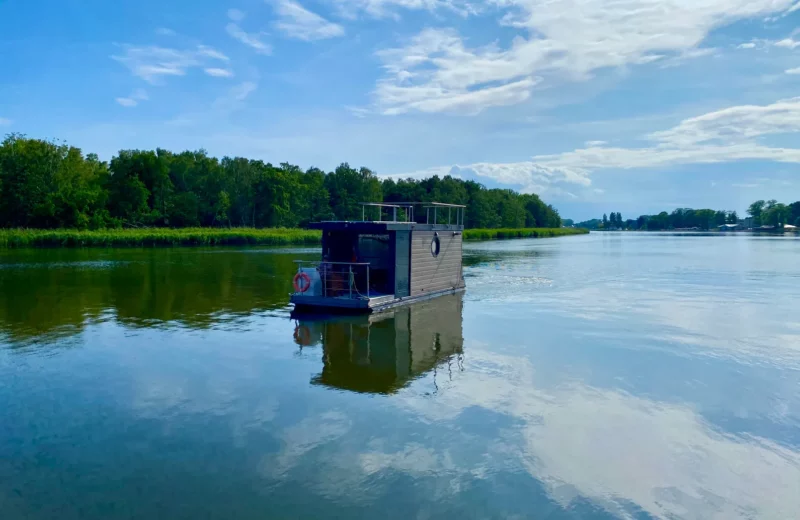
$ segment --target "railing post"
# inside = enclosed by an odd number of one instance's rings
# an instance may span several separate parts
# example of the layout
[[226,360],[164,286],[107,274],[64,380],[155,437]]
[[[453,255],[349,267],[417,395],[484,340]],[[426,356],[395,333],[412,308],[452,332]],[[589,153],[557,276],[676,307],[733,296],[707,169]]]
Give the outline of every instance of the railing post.
[[324,273],[323,280],[323,294],[326,299],[327,297],[327,275],[328,269],[324,262],[323,265],[323,275]]
[[368,265],[366,266],[367,274],[366,276],[367,280],[367,297],[369,300],[370,296],[370,266]]
[[352,299],[352,293],[353,279],[352,268],[352,264],[348,265],[349,271],[349,277],[348,281],[349,291],[349,298]]

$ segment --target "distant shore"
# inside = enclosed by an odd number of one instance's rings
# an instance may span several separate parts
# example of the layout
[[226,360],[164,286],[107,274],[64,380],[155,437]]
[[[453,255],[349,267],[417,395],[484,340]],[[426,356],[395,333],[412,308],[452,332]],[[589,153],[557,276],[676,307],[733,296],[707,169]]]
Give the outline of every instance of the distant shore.
[[[75,230],[67,229],[44,230],[36,229],[14,229],[0,230],[0,248],[58,247],[132,247],[177,246],[270,245],[318,245],[321,239],[321,232],[316,230],[279,228],[177,228],[148,228],[138,229]],[[572,228],[531,228],[509,229],[468,229],[464,231],[464,240],[488,240],[495,239],[555,237],[588,233],[588,230]]]

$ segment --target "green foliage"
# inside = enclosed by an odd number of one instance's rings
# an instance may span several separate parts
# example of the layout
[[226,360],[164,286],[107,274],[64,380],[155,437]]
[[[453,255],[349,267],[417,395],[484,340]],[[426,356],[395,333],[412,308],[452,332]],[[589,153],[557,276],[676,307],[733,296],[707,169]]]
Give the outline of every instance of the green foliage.
[[528,228],[510,229],[503,228],[499,229],[465,229],[463,237],[466,240],[483,240],[500,239],[523,238],[539,238],[556,237],[572,235],[585,234],[589,232],[587,229],[577,228]]
[[318,244],[321,239],[321,231],[311,230],[276,228],[266,229],[240,228],[184,228],[180,229],[164,228],[137,229],[78,230],[68,229],[43,230],[39,229],[20,229],[0,230],[0,248],[37,247],[114,247],[137,246],[220,245],[269,245]]
[[791,207],[773,200],[769,200],[761,215],[761,221],[762,225],[769,226],[781,227],[791,222],[792,212]]
[[[138,229],[76,230],[72,229],[56,229],[52,230],[32,229],[12,229],[0,230],[0,248],[41,247],[119,247],[213,245],[270,245],[317,244],[321,241],[321,231],[311,230],[280,228],[257,229],[251,228],[144,228]],[[521,228],[517,229],[468,229],[464,231],[464,240],[487,240],[492,239],[556,237],[588,233],[588,230],[577,228]]]
[[428,202],[432,201],[468,205],[463,224],[476,228],[560,228],[561,219],[557,211],[534,194],[520,194],[511,190],[489,189],[473,181],[465,181],[448,176],[423,179],[381,180],[368,168],[355,169],[345,162],[328,174],[315,167],[306,171],[286,163],[277,166],[258,160],[225,157],[220,160],[209,156],[203,150],[174,153],[164,150],[122,150],[106,164],[93,155],[83,156],[78,148],[12,134],[0,145],[0,228],[71,228],[82,229],[167,227],[171,228],[204,227],[296,228],[321,220],[362,218],[361,202]]
[[753,218],[754,225],[761,225],[761,217],[763,212],[766,205],[766,202],[762,200],[757,200],[759,201],[754,202],[749,206],[747,211],[748,215]]
[[12,133],[0,145],[0,221],[5,226],[53,227],[59,225],[79,228],[98,227],[106,224],[105,212],[106,193],[103,187],[108,177],[106,166],[93,155],[83,156],[79,149],[45,141],[28,139]]

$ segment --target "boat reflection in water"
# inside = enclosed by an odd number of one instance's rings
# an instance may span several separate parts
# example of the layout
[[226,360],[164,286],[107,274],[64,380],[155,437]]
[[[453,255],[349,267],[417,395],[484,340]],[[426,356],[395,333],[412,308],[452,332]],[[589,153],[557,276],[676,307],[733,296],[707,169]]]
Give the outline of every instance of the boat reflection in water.
[[323,346],[323,371],[312,379],[312,383],[357,392],[389,394],[397,391],[413,380],[433,371],[435,388],[437,371],[446,367],[449,377],[453,372],[463,370],[462,294],[454,294],[419,303],[369,315],[332,317],[313,319],[305,318],[298,321],[295,331],[295,342],[302,348]]

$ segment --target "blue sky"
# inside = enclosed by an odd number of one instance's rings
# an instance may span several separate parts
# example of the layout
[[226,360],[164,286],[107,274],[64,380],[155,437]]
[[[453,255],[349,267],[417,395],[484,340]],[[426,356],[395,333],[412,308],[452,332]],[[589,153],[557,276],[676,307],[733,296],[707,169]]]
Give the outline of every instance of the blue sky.
[[341,162],[370,167],[381,175],[421,176],[450,173],[494,186],[538,193],[568,217],[583,219],[618,210],[627,218],[680,206],[743,210],[752,200],[774,198],[788,202],[800,199],[800,3],[796,0],[235,0],[47,1],[0,0],[0,133],[19,132],[35,137],[61,139],[108,159],[122,148],[206,149],[215,156],[236,155],[331,169]]

